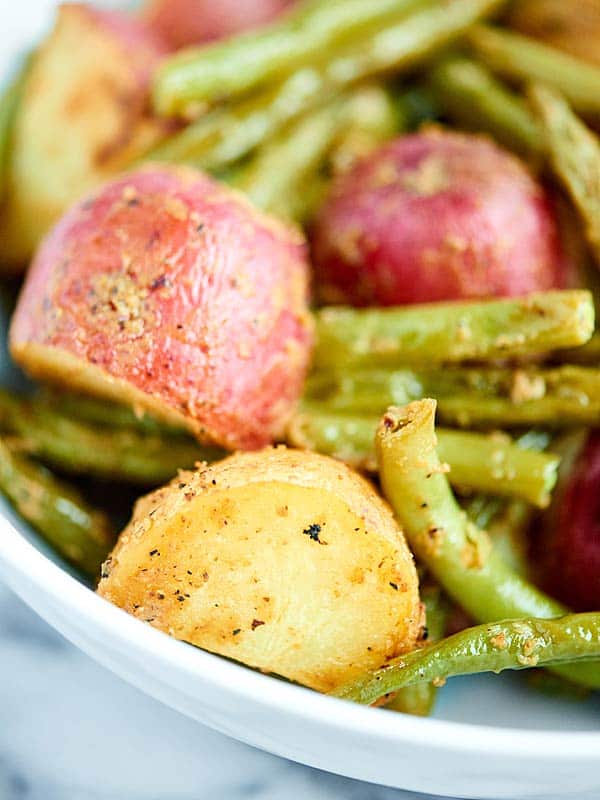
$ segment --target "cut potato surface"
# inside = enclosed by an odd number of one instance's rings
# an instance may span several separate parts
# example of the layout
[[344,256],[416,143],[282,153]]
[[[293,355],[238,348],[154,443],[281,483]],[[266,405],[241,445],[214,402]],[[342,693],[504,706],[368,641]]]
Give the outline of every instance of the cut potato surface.
[[181,474],[173,482],[138,502],[132,519],[104,567],[98,593],[126,611],[177,638],[267,672],[272,672],[323,692],[414,647],[423,624],[414,560],[390,511],[368,482],[340,463],[324,456],[278,447],[254,453],[236,454],[217,464]]
[[146,110],[146,90],[152,69],[164,51],[158,40],[132,19],[118,13],[101,11],[82,4],[70,3],[59,7],[55,28],[37,53],[28,76],[14,131],[10,165],[8,202],[3,211],[0,229],[0,252],[3,269],[21,270],[43,236],[66,209],[88,191],[119,171],[137,155],[151,146],[164,131],[164,124],[150,117]]
[[308,268],[303,237],[300,232],[258,212],[240,195],[193,169],[151,166],[117,179],[69,211],[44,242],[31,267],[11,326],[11,351],[17,363],[38,379],[118,401],[186,426],[200,438],[233,449],[256,449],[279,437],[302,389],[312,343],[312,324],[307,305]]

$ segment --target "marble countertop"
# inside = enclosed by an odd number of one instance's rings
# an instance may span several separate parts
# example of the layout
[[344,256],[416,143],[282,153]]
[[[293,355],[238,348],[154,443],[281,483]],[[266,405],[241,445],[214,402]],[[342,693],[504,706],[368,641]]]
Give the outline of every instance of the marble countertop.
[[424,796],[360,783],[287,762],[231,740],[180,715],[134,689],[79,652],[0,584],[0,800],[245,800],[425,800]]

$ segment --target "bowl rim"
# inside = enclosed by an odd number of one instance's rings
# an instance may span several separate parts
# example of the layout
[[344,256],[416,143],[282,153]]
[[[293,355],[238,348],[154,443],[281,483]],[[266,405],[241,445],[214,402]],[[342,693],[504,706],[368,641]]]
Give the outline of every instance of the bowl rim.
[[385,714],[379,710],[330,697],[298,685],[281,681],[237,663],[179,641],[133,617],[99,596],[40,551],[0,512],[0,562],[11,579],[9,583],[18,592],[19,578],[34,584],[57,605],[77,610],[78,616],[85,618],[87,625],[95,625],[103,636],[117,637],[123,646],[137,648],[138,654],[169,669],[170,673],[185,672],[188,676],[212,685],[217,690],[259,703],[270,711],[290,714],[316,724],[327,718],[327,724],[344,732],[400,744],[410,739],[411,743],[463,753],[480,753],[489,756],[515,756],[547,760],[579,761],[597,757],[600,750],[600,732],[527,729],[465,723],[399,714]]

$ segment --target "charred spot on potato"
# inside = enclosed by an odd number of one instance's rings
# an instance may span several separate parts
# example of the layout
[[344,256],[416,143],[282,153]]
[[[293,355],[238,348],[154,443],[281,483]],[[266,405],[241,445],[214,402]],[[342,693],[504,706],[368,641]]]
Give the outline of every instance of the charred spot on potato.
[[320,536],[321,529],[321,525],[317,523],[313,523],[303,530],[303,534],[308,536],[313,541],[321,543]]

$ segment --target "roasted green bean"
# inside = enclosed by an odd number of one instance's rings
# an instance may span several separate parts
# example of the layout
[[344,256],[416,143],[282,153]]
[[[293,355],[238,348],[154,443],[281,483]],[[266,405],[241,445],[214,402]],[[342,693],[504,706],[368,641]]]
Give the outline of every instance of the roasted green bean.
[[[488,435],[478,433],[437,428],[439,458],[449,466],[448,478],[454,486],[468,490],[523,499],[539,507],[546,507],[550,500],[550,494],[555,483],[559,458],[551,454],[528,451],[512,441],[507,435],[499,433]],[[374,468],[376,464],[374,456],[374,438],[379,418],[335,414],[322,407],[308,406],[296,416],[289,427],[288,438],[292,444],[336,457],[358,467]]]
[[486,360],[543,354],[551,350],[583,344],[591,337],[594,327],[594,309],[591,293],[584,290],[567,290],[532,294],[524,297],[471,302],[451,302],[382,309],[353,309],[345,307],[327,307],[316,312],[317,334],[318,338],[315,359],[317,365],[344,367],[349,364],[365,364],[371,366],[413,364],[437,364],[476,360]]
[[496,140],[519,153],[531,157],[542,149],[541,128],[523,100],[499,81],[481,64],[465,58],[453,58],[441,62],[430,72],[430,81],[437,102],[451,119],[466,128],[491,134]]
[[313,176],[323,164],[336,136],[346,123],[345,100],[339,99],[329,103],[319,110],[302,118],[261,150],[233,183],[242,191],[260,208],[283,217],[294,217],[294,197],[302,193],[304,180]]
[[[376,437],[376,447],[381,485],[404,531],[412,550],[453,600],[457,603],[475,620],[485,622],[525,616],[551,618],[563,616],[567,611],[564,606],[539,590],[509,567],[495,551],[489,536],[472,524],[454,499],[437,452],[434,426],[435,400],[421,400],[402,408],[389,408],[379,426]],[[600,671],[598,663],[573,664],[557,669],[558,673],[589,688],[600,688]]]
[[600,657],[600,613],[574,614],[551,620],[530,618],[517,619],[485,624],[464,630],[439,642],[401,656],[383,667],[369,672],[332,692],[334,696],[364,704],[371,704],[401,688],[425,681],[432,681],[439,685],[449,677],[486,672],[498,673],[504,670],[520,670],[541,665],[555,665],[570,661],[590,662]]
[[[406,16],[378,31],[362,30],[355,41],[332,51],[319,47],[316,55],[322,64],[316,69],[321,95],[327,90],[336,91],[365,78],[412,66],[463,34],[477,21],[493,13],[504,4],[503,0],[452,0],[451,4],[427,6]],[[160,114],[183,113],[211,95],[214,90],[206,88],[205,75],[212,82],[216,73],[204,72],[204,58],[200,52],[190,63],[178,63],[178,57],[169,61],[158,75],[155,87],[155,104]],[[226,60],[222,51],[206,49],[204,53],[223,67],[232,75],[243,72],[234,62]],[[226,94],[233,88],[228,81],[220,82],[216,87],[218,98]],[[246,39],[216,47],[239,47],[244,50]],[[368,6],[361,0],[357,0],[357,5],[362,8]],[[402,7],[408,12],[409,5],[396,7],[399,13]],[[240,79],[247,84],[249,76]],[[419,7],[419,0],[410,7]]]
[[133,428],[116,428],[112,430],[72,419],[40,400],[19,398],[2,390],[0,394],[0,429],[11,436],[11,441],[15,447],[59,469],[76,474],[87,474],[106,479],[118,479],[139,485],[155,485],[173,477],[179,468],[191,468],[198,461],[214,459],[222,455],[222,451],[212,448],[203,448],[191,438],[144,432]]
[[40,465],[11,450],[6,443],[0,440],[0,490],[25,520],[29,523],[54,547],[56,551],[83,572],[92,576],[98,576],[101,565],[114,543],[116,536],[109,519],[103,512],[92,508],[74,488],[56,478]]
[[586,236],[596,260],[600,263],[600,142],[595,134],[585,126],[571,110],[566,102],[559,94],[544,86],[537,85],[530,88],[530,95],[534,108],[540,119],[551,164],[555,173],[568,192],[583,221]]
[[105,426],[109,428],[134,428],[146,433],[162,434],[168,436],[180,435],[189,438],[189,432],[182,428],[175,427],[145,413],[137,414],[127,406],[117,404],[108,400],[67,392],[44,389],[33,401],[50,409],[61,416],[83,421],[98,426]]
[[325,88],[323,72],[315,66],[308,66],[285,78],[281,83],[255,94],[235,105],[216,108],[170,137],[144,156],[142,160],[190,163],[210,171],[220,170],[241,159],[262,143],[276,134],[289,122],[322,103],[334,93]]
[[600,68],[557,49],[525,36],[502,29],[479,24],[469,31],[468,40],[476,55],[492,70],[508,78],[521,82],[539,81],[560,91],[573,105],[579,111],[595,114],[600,111]]
[[195,50],[187,50],[168,59],[156,76],[154,91],[155,107],[160,114],[177,114],[186,103],[213,102],[225,97],[233,97],[273,81],[280,75],[312,62],[342,43],[360,39],[373,27],[385,27],[390,21],[412,10],[423,3],[418,0],[373,0],[369,4],[359,0],[334,0],[324,3],[319,0],[304,0],[290,13],[267,27]]
[[579,425],[595,425],[600,418],[600,369],[566,365],[556,367],[483,368],[364,370],[348,370],[344,373],[319,371],[310,378],[305,391],[306,400],[326,403],[330,411],[364,415],[379,415],[389,403],[401,404],[428,396],[437,398],[440,418],[444,423],[464,427],[480,427],[543,426],[552,428]]
[[363,157],[385,141],[405,128],[389,92],[379,84],[366,84],[357,88],[348,98],[345,108],[347,120],[334,146],[329,159],[334,173],[342,172],[348,169],[359,159]]

